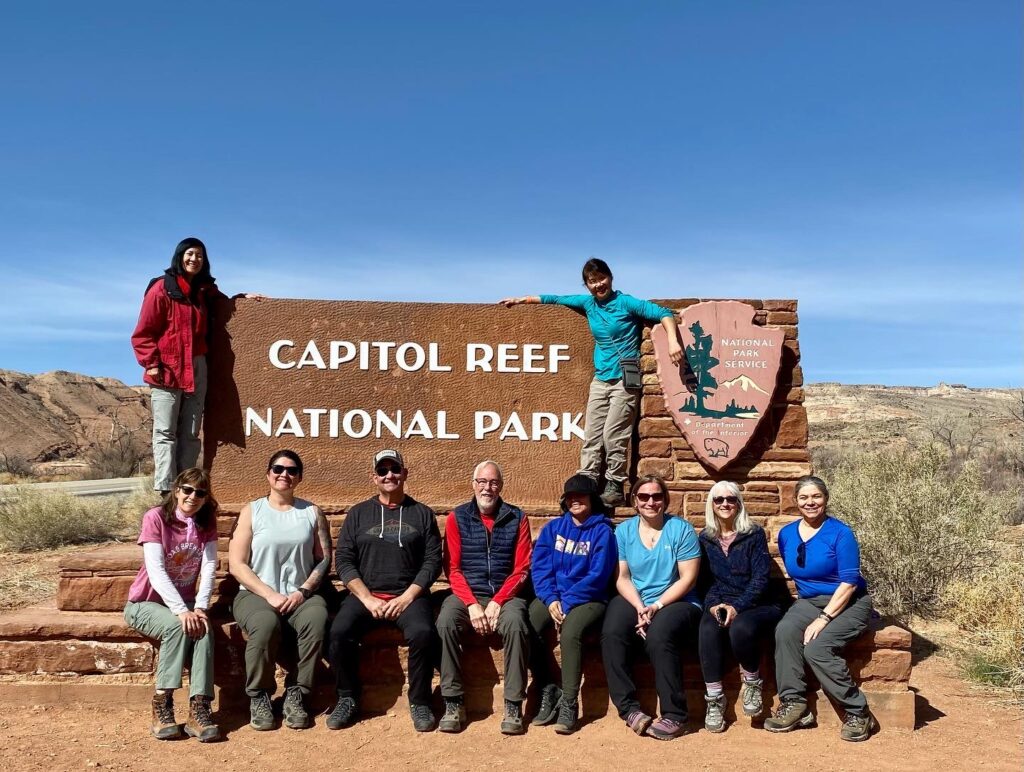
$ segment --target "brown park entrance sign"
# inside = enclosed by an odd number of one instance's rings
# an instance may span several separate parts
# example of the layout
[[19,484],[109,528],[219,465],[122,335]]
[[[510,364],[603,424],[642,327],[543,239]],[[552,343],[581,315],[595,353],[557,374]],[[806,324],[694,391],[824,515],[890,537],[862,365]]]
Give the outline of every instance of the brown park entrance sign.
[[210,386],[204,423],[204,456],[212,474],[215,495],[224,506],[233,507],[266,494],[265,466],[271,453],[289,447],[302,455],[306,471],[298,494],[326,507],[347,507],[372,496],[371,459],[376,450],[393,446],[402,452],[409,470],[408,493],[432,507],[446,507],[470,499],[473,467],[482,460],[494,459],[505,469],[507,501],[539,510],[556,508],[564,480],[577,469],[583,433],[583,416],[592,373],[593,340],[583,317],[554,306],[511,310],[492,305],[290,300],[225,301],[217,315],[227,323],[214,332],[209,356]]
[[775,389],[781,362],[784,334],[782,330],[752,324],[755,308],[737,301],[709,301],[685,308],[679,325],[686,361],[681,367],[672,365],[668,356],[665,330],[659,326],[652,330],[659,375],[668,411],[700,461],[719,471],[736,458],[748,443],[767,412]]

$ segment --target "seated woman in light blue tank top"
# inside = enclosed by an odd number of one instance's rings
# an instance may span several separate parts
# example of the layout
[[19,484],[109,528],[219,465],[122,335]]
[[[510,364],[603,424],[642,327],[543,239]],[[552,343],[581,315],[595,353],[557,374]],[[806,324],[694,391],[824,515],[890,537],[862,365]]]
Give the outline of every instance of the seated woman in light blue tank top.
[[328,612],[324,598],[316,592],[329,571],[332,548],[327,520],[316,505],[295,496],[294,491],[302,479],[303,466],[299,455],[289,449],[275,453],[268,463],[266,475],[270,488],[269,494],[242,507],[229,547],[229,570],[242,587],[232,606],[233,617],[246,635],[246,691],[250,698],[251,727],[261,731],[275,728],[271,697],[275,689],[275,665],[282,636],[297,647],[297,667],[288,671],[283,709],[284,725],[297,730],[311,725],[304,701],[312,689],[316,664],[319,660]]

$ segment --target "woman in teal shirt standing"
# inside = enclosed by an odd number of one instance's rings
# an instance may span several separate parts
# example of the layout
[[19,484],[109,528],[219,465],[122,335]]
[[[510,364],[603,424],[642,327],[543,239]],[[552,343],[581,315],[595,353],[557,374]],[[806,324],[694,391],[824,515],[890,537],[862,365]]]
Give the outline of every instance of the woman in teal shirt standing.
[[606,261],[593,257],[583,265],[582,276],[590,295],[542,295],[502,299],[499,303],[506,307],[522,304],[554,304],[569,307],[586,316],[595,341],[594,356],[595,374],[590,387],[585,420],[585,436],[579,472],[598,480],[604,462],[606,484],[600,497],[607,507],[624,505],[623,489],[627,474],[626,447],[631,434],[640,391],[639,383],[631,387],[624,377],[620,360],[639,357],[643,325],[661,322],[668,335],[669,354],[673,364],[680,365],[683,356],[675,316],[671,310],[613,289],[613,275]]

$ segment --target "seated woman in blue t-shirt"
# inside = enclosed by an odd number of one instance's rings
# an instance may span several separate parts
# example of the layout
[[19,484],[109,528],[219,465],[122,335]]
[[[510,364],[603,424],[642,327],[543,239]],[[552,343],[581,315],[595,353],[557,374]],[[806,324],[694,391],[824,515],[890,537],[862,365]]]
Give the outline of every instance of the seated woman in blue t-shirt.
[[[701,615],[700,603],[695,587],[700,565],[700,549],[694,528],[680,517],[665,514],[669,494],[665,482],[654,474],[639,479],[632,489],[637,515],[620,524],[615,531],[620,572],[615,586],[619,593],[609,601],[602,630],[602,651],[610,698],[629,727],[639,735],[648,734],[658,739],[669,740],[686,733],[687,707],[682,681],[681,657],[683,642],[694,638]],[[630,649],[642,641],[655,674],[661,716],[655,723],[641,708],[628,662]]]
[[764,728],[772,732],[783,732],[815,723],[806,700],[805,665],[809,666],[828,697],[846,711],[840,738],[850,741],[867,740],[875,726],[863,693],[854,683],[846,663],[839,653],[846,644],[860,636],[867,628],[872,609],[865,581],[860,572],[860,552],[855,536],[849,526],[827,514],[828,491],[824,481],[807,475],[796,482],[795,497],[802,519],[785,526],[779,533],[778,544],[787,572],[796,584],[799,597],[776,628],[776,678],[780,704],[773,716],[765,721]]
[[675,316],[671,310],[613,289],[611,269],[603,259],[591,258],[582,266],[583,281],[590,294],[564,295],[541,295],[507,298],[498,302],[506,307],[522,304],[555,304],[570,308],[585,316],[595,340],[593,359],[595,372],[589,391],[579,472],[598,481],[604,463],[606,483],[600,497],[607,507],[624,506],[623,490],[627,474],[626,449],[633,427],[640,387],[627,388],[619,360],[639,357],[643,326],[660,322],[667,333],[669,357],[674,365],[681,364],[683,356]]

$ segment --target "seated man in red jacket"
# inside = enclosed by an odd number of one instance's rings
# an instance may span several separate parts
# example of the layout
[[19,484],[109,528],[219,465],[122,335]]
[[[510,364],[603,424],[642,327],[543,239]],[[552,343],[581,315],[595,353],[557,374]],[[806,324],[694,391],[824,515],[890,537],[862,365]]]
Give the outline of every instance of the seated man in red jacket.
[[527,601],[518,595],[527,577],[531,555],[531,539],[528,519],[520,509],[503,501],[500,495],[503,485],[502,471],[494,461],[484,461],[475,468],[472,481],[474,497],[448,514],[445,529],[444,567],[454,593],[443,602],[436,624],[442,647],[440,674],[445,711],[438,728],[445,732],[461,732],[466,720],[461,662],[463,635],[471,631],[477,635],[500,634],[504,645],[504,715],[500,729],[504,734],[521,734],[525,731],[522,709],[526,694],[529,630]]

